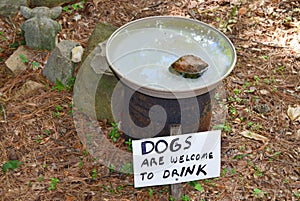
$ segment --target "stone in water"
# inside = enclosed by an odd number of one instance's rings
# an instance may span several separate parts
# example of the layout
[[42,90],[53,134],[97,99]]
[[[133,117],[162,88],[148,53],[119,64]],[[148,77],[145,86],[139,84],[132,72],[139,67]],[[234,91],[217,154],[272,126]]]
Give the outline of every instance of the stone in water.
[[171,65],[168,70],[172,73],[183,76],[184,78],[188,78],[195,79],[200,77],[208,68],[208,64],[198,57],[193,55],[186,55],[181,57],[173,63]]

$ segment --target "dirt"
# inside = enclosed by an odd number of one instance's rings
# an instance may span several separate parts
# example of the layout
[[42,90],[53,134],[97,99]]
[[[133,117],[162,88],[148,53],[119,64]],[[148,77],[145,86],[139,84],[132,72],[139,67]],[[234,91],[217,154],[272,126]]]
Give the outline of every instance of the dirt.
[[[289,118],[287,111],[289,107],[295,107],[300,104],[300,2],[291,0],[281,1],[274,0],[256,1],[236,0],[208,1],[195,1],[121,0],[117,1],[105,0],[87,0],[82,9],[69,6],[58,19],[63,28],[59,35],[59,40],[69,39],[77,41],[85,47],[88,39],[96,24],[100,22],[107,22],[118,27],[133,20],[148,16],[165,15],[178,15],[202,21],[221,30],[233,43],[237,52],[237,62],[233,72],[222,82],[226,92],[226,98],[222,100],[227,108],[226,124],[222,126],[221,175],[217,178],[198,181],[201,187],[196,189],[192,183],[182,183],[184,195],[181,200],[300,200],[300,122]],[[20,162],[19,167],[0,171],[0,200],[64,200],[68,201],[83,200],[169,200],[169,186],[160,186],[134,189],[133,184],[133,176],[119,173],[102,165],[85,150],[76,132],[72,115],[72,90],[59,90],[42,76],[42,70],[50,53],[36,50],[34,58],[28,58],[28,69],[14,76],[5,67],[5,61],[24,40],[19,27],[25,21],[20,14],[11,18],[0,18],[0,154],[0,166],[4,168],[8,161],[16,160]],[[23,96],[15,96],[27,80],[37,81],[45,86]],[[108,134],[112,127],[102,120],[103,127]],[[120,140],[117,145],[126,146]],[[38,62],[38,66],[32,64]]]

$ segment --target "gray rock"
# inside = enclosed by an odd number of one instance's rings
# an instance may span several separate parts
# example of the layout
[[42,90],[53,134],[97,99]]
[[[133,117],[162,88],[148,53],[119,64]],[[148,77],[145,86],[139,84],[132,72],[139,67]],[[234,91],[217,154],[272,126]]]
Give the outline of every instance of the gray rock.
[[33,53],[29,50],[27,49],[23,46],[19,46],[17,50],[5,61],[5,63],[8,69],[15,74],[16,74],[26,69],[27,68],[27,64],[22,61],[21,57],[27,58],[27,59],[32,57],[33,55]]
[[76,82],[74,88],[74,107],[79,111],[91,117],[94,117],[98,119],[106,119],[110,122],[114,122],[114,120],[111,108],[111,98],[113,91],[117,84],[118,80],[115,76],[110,70],[107,63],[105,53],[105,41],[113,32],[116,28],[111,25],[105,24],[98,24],[92,35],[89,39],[88,45],[84,53],[89,55],[85,59],[80,68],[76,78]]
[[42,49],[50,50],[54,49],[56,44],[57,38],[57,34],[61,29],[61,25],[53,19],[58,18],[61,13],[62,9],[61,7],[55,7],[51,9],[44,7],[38,7],[31,9],[24,6],[20,7],[21,13],[27,20],[21,25],[21,29],[25,32],[25,40],[27,46],[33,49]]
[[0,0],[0,16],[2,16],[7,17],[16,15],[19,10],[20,6],[27,6],[27,1],[25,0],[14,0],[12,4],[12,1],[10,0]]
[[56,83],[56,79],[60,81],[66,86],[70,80],[74,75],[74,71],[75,65],[71,60],[71,52],[73,48],[79,45],[78,43],[73,41],[66,40],[61,42],[57,45],[57,46],[51,53],[44,69],[43,70],[43,74],[47,79],[53,83]]
[[104,41],[109,38],[112,33],[118,28],[114,26],[109,24],[104,23],[101,23],[97,24],[91,35],[88,40],[87,46],[85,49],[82,60],[83,62],[87,56],[95,49],[98,44]]
[[30,7],[34,7],[43,6],[49,7],[60,6],[67,3],[75,3],[81,1],[79,0],[28,0]]

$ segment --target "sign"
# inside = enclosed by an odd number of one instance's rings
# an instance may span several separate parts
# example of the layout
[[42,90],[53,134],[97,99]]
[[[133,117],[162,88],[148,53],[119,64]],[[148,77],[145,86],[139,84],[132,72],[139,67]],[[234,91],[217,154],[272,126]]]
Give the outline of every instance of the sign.
[[150,138],[138,140],[133,140],[132,144],[133,146],[134,187],[140,187],[171,184],[210,178],[220,176],[221,157],[221,130],[211,131],[190,134],[162,137]]

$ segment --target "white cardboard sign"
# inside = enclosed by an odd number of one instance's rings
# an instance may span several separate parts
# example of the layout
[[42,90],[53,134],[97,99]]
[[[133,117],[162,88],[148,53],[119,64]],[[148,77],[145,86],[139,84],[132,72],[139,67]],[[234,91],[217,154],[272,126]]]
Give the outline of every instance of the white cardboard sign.
[[197,133],[172,136],[151,138],[138,140],[133,140],[132,144],[133,146],[134,187],[140,187],[171,184],[211,178],[220,176],[221,154],[221,133],[220,129],[215,131],[210,131]]

